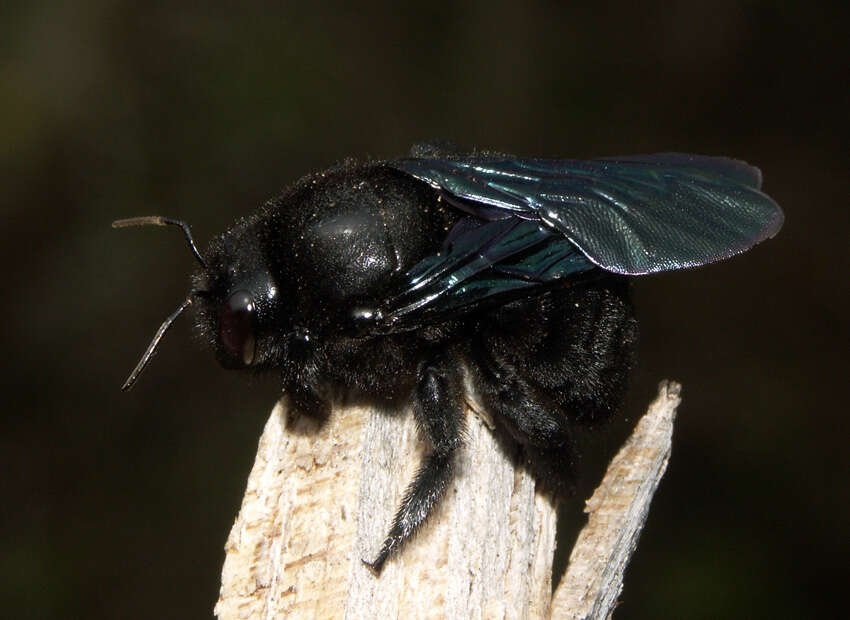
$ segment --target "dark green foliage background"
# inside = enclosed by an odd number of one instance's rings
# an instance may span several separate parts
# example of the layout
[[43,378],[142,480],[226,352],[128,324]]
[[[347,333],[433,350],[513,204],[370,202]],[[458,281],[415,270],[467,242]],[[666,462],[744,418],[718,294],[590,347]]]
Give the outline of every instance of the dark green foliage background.
[[0,143],[2,287],[3,412],[0,418],[0,598],[4,617],[209,617],[216,596],[225,538],[235,515],[262,427],[276,395],[275,380],[258,381],[218,369],[212,357],[194,345],[186,321],[181,321],[134,392],[123,396],[117,389],[161,320],[182,299],[193,260],[175,231],[111,231],[111,219],[156,212],[187,219],[202,242],[299,176],[348,156],[398,157],[416,140],[436,137],[533,156],[585,157],[671,150],[737,156],[762,167],[766,189],[786,208],[786,227],[776,239],[737,259],[700,270],[642,278],[635,286],[642,323],[642,356],[625,416],[633,420],[664,377],[685,385],[672,462],[627,578],[618,618],[830,617],[847,584],[847,406],[841,390],[848,372],[847,9],[816,2],[597,2],[567,7],[496,1],[399,8],[397,4],[288,7],[272,2],[47,2],[5,2],[0,9]]

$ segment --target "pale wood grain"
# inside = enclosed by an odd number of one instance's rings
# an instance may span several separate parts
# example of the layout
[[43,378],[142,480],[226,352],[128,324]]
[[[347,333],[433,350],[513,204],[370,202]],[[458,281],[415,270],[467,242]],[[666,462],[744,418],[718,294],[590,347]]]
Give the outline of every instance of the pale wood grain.
[[414,541],[388,562],[380,577],[375,577],[360,561],[374,556],[425,448],[410,414],[392,415],[357,407],[337,408],[324,426],[305,418],[290,419],[283,401],[275,407],[262,436],[241,509],[227,541],[220,596],[214,612],[220,618],[549,618],[572,618],[606,618],[612,611],[622,587],[623,570],[634,551],[653,494],[669,459],[672,424],[679,401],[679,385],[664,382],[657,398],[609,467],[605,479],[586,505],[590,517],[574,548],[566,575],[551,599],[551,570],[556,524],[555,508],[535,490],[534,481],[498,444],[483,418],[469,411],[465,447],[459,455],[459,472],[443,501]]
[[552,617],[559,619],[594,619],[607,618],[612,614],[622,589],[624,571],[637,546],[638,538],[647,518],[651,500],[666,469],[671,453],[672,431],[677,408],[681,401],[679,383],[661,382],[658,396],[641,419],[630,437],[611,462],[603,480],[586,504],[585,512],[589,515],[588,522],[579,535],[571,554],[567,570],[553,597]]
[[266,425],[242,506],[227,542],[220,597],[214,613],[221,618],[547,618],[551,596],[551,565],[555,542],[555,510],[546,499],[535,494],[533,479],[506,456],[483,421],[469,413],[465,447],[459,455],[459,472],[445,497],[417,537],[389,562],[377,578],[360,561],[376,553],[424,449],[410,414],[400,418],[360,408],[341,408],[320,428],[302,418],[287,428],[287,409],[279,403]]

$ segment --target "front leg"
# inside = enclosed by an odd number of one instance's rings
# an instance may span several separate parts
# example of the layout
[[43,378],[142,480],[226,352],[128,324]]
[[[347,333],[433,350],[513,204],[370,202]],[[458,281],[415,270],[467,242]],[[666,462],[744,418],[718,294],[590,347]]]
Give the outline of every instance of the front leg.
[[319,421],[323,421],[327,419],[330,413],[330,403],[318,394],[315,388],[303,385],[294,385],[285,390],[289,396],[293,407],[297,413],[306,415]]
[[420,367],[413,405],[414,415],[419,427],[431,443],[432,451],[425,459],[407,490],[388,534],[377,557],[371,562],[363,560],[376,574],[380,572],[387,558],[415,533],[445,492],[453,473],[453,457],[460,444],[463,427],[463,403],[461,391],[462,380],[456,362],[447,356],[440,356],[425,363]]

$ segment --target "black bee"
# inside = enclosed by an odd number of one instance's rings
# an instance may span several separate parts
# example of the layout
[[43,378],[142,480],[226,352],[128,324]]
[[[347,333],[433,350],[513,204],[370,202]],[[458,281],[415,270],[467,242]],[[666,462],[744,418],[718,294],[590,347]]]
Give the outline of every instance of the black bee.
[[448,146],[416,145],[407,159],[360,163],[351,161],[306,177],[213,240],[201,255],[186,224],[160,216],[119,221],[113,225],[173,224],[181,227],[200,266],[186,300],[164,323],[123,387],[131,388],[174,319],[190,305],[196,310],[198,326],[224,367],[279,371],[283,389],[297,410],[316,417],[328,414],[330,401],[341,392],[356,393],[390,408],[409,401],[431,449],[408,489],[378,556],[368,564],[376,571],[423,522],[446,490],[462,435],[464,375],[497,424],[523,445],[532,471],[556,494],[568,495],[572,486],[571,428],[608,420],[621,400],[635,353],[637,327],[625,277],[707,264],[739,253],[779,231],[784,217],[780,208],[760,190],[761,172],[738,160],[682,154],[657,154],[582,161],[526,159],[495,153],[462,153]]

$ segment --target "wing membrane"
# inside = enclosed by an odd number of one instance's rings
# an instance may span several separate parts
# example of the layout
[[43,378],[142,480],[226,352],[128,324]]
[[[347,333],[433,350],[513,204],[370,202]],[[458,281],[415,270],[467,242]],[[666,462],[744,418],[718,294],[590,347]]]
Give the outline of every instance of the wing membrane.
[[431,319],[471,308],[509,294],[540,286],[595,268],[575,246],[557,232],[534,221],[515,216],[488,222],[472,218],[462,219],[450,234],[442,251],[421,261],[406,276],[407,285],[401,293],[385,303],[384,315],[385,327],[398,329],[417,324],[427,317]]
[[779,232],[784,214],[772,199],[760,191],[761,177],[759,170],[739,161],[723,158],[668,153],[584,161],[498,158],[415,158],[398,160],[390,164],[443,191],[456,206],[490,219],[500,216],[536,220],[549,229],[560,232],[594,264],[611,272],[634,275],[701,265],[728,258]]

